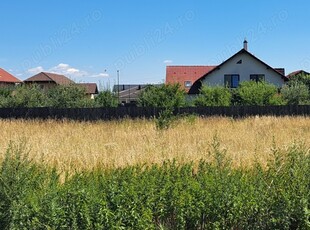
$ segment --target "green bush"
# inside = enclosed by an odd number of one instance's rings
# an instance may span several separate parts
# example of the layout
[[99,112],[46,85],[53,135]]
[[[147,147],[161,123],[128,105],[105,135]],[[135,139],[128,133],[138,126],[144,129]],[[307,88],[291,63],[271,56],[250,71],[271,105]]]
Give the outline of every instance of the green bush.
[[246,81],[241,83],[240,83],[239,87],[236,89],[235,96],[235,101],[241,105],[257,105],[261,106],[268,105],[277,105],[282,104],[281,96],[280,98],[278,95],[278,91],[276,87],[272,84],[265,82]]
[[288,83],[289,85],[293,83],[294,84],[296,82],[302,83],[307,86],[309,91],[310,91],[310,75],[304,74],[299,74],[295,76],[294,76],[289,79],[290,81]]
[[153,107],[172,108],[181,107],[185,105],[185,91],[181,89],[179,84],[167,84],[169,85],[155,86],[148,86],[140,95],[138,99],[138,105],[144,107]]
[[107,90],[103,91],[102,91],[96,96],[95,101],[95,105],[98,107],[117,107],[118,103],[118,99],[117,98],[111,91]]
[[174,121],[176,121],[177,117],[173,115],[173,109],[171,108],[166,108],[158,114],[160,115],[155,119],[155,123],[156,127],[158,130],[162,130],[169,129]]
[[203,85],[200,91],[200,92],[199,96],[195,99],[194,100],[194,105],[197,106],[230,106],[232,98],[232,95],[229,89],[224,87],[218,86],[210,87],[212,86]]
[[287,85],[282,88],[281,93],[283,96],[283,97],[287,104],[292,105],[298,105],[309,104],[310,98],[309,90],[307,86],[303,83],[299,81],[292,81]]
[[77,85],[60,85],[52,88],[47,91],[48,103],[49,106],[59,108],[73,108],[88,107],[92,107],[92,99],[86,97],[86,89]]
[[27,108],[36,107],[43,107],[47,105],[47,98],[45,94],[41,88],[37,85],[33,84],[35,85],[19,85],[14,89],[10,95],[6,97],[7,103],[6,107],[29,107]]

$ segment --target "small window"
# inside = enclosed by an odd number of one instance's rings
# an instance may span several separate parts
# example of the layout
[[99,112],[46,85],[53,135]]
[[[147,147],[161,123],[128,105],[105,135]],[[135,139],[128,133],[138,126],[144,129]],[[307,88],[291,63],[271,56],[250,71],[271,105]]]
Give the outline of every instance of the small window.
[[225,75],[224,78],[224,82],[226,87],[233,88],[237,88],[239,86],[240,76],[237,74],[234,74],[230,75]]
[[265,81],[265,75],[263,74],[253,74],[251,75],[250,76],[250,80],[253,81],[259,82],[260,81]]
[[185,88],[190,88],[192,86],[192,82],[190,81],[185,81],[184,84]]

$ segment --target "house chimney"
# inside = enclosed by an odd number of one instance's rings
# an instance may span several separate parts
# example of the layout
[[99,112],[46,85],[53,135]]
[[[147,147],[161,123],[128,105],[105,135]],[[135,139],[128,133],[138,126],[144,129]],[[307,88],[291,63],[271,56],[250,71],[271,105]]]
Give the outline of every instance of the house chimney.
[[248,43],[246,39],[245,39],[243,43],[243,47],[247,52],[248,50]]

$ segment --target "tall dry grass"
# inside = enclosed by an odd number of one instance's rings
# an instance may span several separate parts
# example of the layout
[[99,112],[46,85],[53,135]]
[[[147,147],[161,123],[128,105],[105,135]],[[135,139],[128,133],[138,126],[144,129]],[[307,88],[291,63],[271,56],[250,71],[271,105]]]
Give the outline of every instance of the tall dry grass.
[[244,119],[218,118],[195,118],[191,117],[180,120],[169,129],[162,131],[156,130],[154,122],[149,120],[133,120],[89,122],[57,121],[50,120],[46,121],[0,120],[0,155],[2,159],[10,142],[26,142],[30,157],[37,162],[52,166],[56,166],[60,171],[90,169],[97,167],[123,167],[128,165],[160,163],[168,159],[177,159],[180,163],[192,161],[197,162],[201,159],[209,159],[210,144],[216,134],[221,143],[221,147],[227,149],[228,156],[232,158],[233,163],[236,167],[241,166],[250,166],[255,160],[264,164],[271,152],[270,150],[275,142],[276,146],[284,147],[290,145],[293,141],[303,142],[310,147],[310,118],[300,117],[253,117]]

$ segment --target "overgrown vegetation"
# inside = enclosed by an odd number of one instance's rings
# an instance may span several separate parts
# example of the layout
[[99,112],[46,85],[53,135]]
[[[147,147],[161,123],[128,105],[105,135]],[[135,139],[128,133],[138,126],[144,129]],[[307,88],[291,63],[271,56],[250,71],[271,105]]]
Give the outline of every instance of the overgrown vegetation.
[[108,90],[104,90],[106,91],[101,91],[95,98],[95,105],[99,107],[117,107],[118,103],[117,97],[110,91]]
[[229,89],[224,87],[217,86],[213,87],[205,85],[203,85],[200,91],[200,93],[198,97],[193,102],[195,106],[229,106],[231,105],[232,95]]
[[122,169],[111,169],[97,168],[90,171],[85,171],[66,177],[62,183],[56,169],[46,167],[33,163],[25,151],[26,146],[12,143],[8,149],[0,169],[0,229],[7,229],[310,229],[310,161],[309,148],[301,144],[294,144],[286,149],[273,147],[267,166],[263,166],[258,163],[250,169],[232,168],[230,160],[227,156],[227,150],[221,148],[218,138],[214,137],[209,154],[213,160],[209,161],[201,160],[198,166],[191,164],[180,164],[175,161],[168,161],[160,165],[126,167]]
[[169,85],[155,86],[150,86],[145,89],[141,94],[138,100],[138,106],[147,107],[152,107],[171,108],[180,107],[184,106],[186,102],[185,97],[186,94],[184,90],[182,90],[179,84],[167,84]]
[[269,83],[262,81],[257,82],[253,81],[247,81],[240,83],[240,84],[236,91],[236,95],[239,100],[238,100],[237,104],[244,105],[257,105],[261,106],[268,105],[277,105],[281,104],[281,98],[278,94],[278,90],[277,90],[276,86],[273,85]]
[[289,84],[295,82],[299,82],[307,86],[310,91],[310,75],[302,73],[300,74],[298,74],[290,78]]
[[39,85],[34,84],[32,85],[19,85],[15,87],[5,88],[0,88],[0,107],[27,107],[25,108],[34,107],[43,107],[66,108],[81,108],[104,107],[116,107],[118,103],[117,104],[117,99],[111,91],[107,90],[103,91],[99,93],[95,100],[86,95],[86,89],[80,86],[76,85],[61,85],[53,87],[46,91],[40,88]]
[[298,81],[292,81],[287,85],[282,88],[281,93],[283,96],[283,97],[287,104],[294,105],[302,105],[309,104],[310,99],[309,90],[307,86],[303,83]]

